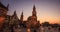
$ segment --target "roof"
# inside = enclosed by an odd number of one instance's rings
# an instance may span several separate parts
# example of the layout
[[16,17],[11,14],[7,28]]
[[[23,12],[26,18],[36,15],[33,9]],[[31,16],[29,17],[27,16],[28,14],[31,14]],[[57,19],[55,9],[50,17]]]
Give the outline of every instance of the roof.
[[8,10],[7,6],[6,8],[0,1],[0,7],[5,9]]

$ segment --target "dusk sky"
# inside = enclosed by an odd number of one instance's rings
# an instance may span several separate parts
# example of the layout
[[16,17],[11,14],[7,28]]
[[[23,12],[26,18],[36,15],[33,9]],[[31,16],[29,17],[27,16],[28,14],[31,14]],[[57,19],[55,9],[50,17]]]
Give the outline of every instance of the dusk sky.
[[27,20],[28,17],[32,15],[33,6],[35,5],[37,14],[38,19],[40,22],[41,23],[45,22],[46,21],[50,22],[51,23],[60,23],[60,0],[0,0],[1,3],[2,1],[2,5],[3,3],[6,7],[8,3],[9,5],[9,10],[7,14],[9,15],[13,15],[14,11],[16,10],[18,18],[20,18],[20,16],[23,10],[24,17],[24,20]]

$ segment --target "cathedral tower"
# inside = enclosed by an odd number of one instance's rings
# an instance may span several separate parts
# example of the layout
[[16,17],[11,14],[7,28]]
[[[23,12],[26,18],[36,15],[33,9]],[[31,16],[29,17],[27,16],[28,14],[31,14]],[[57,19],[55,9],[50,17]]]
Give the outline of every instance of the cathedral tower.
[[32,15],[33,20],[36,21],[37,21],[37,14],[36,16],[37,12],[36,14],[36,8],[34,4],[33,8]]
[[18,20],[17,14],[15,10],[14,13],[12,16],[15,20]]
[[8,25],[18,25],[19,23],[19,18],[18,18],[15,10],[14,13],[11,17],[10,24]]
[[36,11],[35,4],[33,7],[32,16],[36,16]]
[[20,20],[23,21],[23,11],[21,14]]
[[28,19],[28,24],[29,22],[28,26],[31,27],[36,27],[37,23],[37,18],[36,11],[35,4],[33,7],[32,16],[29,16]]

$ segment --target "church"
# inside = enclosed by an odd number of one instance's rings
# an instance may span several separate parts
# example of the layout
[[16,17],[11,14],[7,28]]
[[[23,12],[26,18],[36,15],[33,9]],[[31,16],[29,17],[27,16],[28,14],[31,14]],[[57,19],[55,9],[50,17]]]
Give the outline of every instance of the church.
[[[0,27],[0,31],[3,32],[37,32],[38,28],[39,30],[40,24],[40,23],[37,19],[37,14],[35,4],[33,7],[32,15],[28,17],[26,21],[23,21],[23,18],[24,16],[22,11],[20,19],[18,17],[16,13],[16,11],[14,11],[13,15],[7,15],[7,13],[9,10],[9,4],[6,6],[4,6],[0,1],[0,19],[4,18],[2,19],[4,20],[0,20],[0,22],[4,22],[2,23],[2,27]],[[0,25],[1,25],[1,24],[0,23]]]

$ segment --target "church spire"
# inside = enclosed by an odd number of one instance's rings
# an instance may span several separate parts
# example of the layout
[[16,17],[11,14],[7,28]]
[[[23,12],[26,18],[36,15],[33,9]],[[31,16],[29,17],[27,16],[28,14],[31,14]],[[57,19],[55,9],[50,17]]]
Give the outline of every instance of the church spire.
[[15,10],[13,16],[17,16],[16,12]]
[[23,10],[21,14],[20,20],[23,21]]
[[9,7],[9,3],[7,6],[7,10],[10,10],[8,9]]
[[12,16],[12,18],[17,19],[19,20],[17,14],[15,10],[14,13]]
[[35,9],[35,4],[33,7],[33,11],[35,11],[36,7]]
[[36,9],[35,4],[33,7],[32,16],[36,16]]
[[14,15],[16,15],[16,11],[14,11]]

